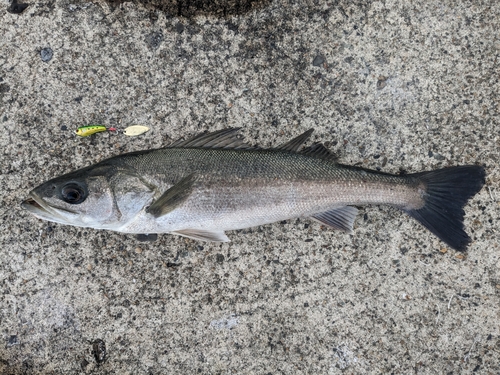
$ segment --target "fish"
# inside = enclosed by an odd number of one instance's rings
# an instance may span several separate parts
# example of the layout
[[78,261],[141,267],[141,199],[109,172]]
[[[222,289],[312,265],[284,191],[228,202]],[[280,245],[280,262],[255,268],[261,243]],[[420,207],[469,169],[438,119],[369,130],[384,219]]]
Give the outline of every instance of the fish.
[[132,152],[116,156],[52,179],[33,189],[20,206],[38,218],[62,224],[136,234],[153,233],[171,233],[202,241],[228,242],[227,231],[247,228],[295,218],[310,218],[334,229],[352,233],[359,206],[370,205],[388,205],[399,209],[415,219],[450,247],[459,251],[465,251],[471,240],[464,227],[464,205],[484,187],[486,173],[482,165],[465,165],[409,174],[395,175],[339,163],[337,156],[320,142],[304,147],[314,129],[310,129],[282,145],[271,148],[263,148],[246,143],[239,135],[239,128],[228,128],[176,141],[164,148]]

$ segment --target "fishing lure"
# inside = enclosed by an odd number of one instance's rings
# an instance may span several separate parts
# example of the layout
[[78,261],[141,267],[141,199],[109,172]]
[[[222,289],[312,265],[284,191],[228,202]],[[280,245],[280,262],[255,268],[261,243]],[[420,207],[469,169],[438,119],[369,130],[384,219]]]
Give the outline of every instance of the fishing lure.
[[84,137],[100,132],[104,132],[108,130],[105,126],[101,125],[89,125],[80,127],[76,130],[76,134],[79,136]]
[[[113,127],[107,128],[103,125],[88,125],[80,127],[76,130],[76,135],[83,137],[89,136],[96,133],[108,131],[117,131],[117,129]],[[140,125],[135,125],[127,127],[125,130],[124,128],[123,134],[129,136],[137,136],[149,131],[149,127]]]
[[124,131],[124,135],[131,136],[137,136],[149,131],[149,127],[141,125],[135,125],[127,127]]

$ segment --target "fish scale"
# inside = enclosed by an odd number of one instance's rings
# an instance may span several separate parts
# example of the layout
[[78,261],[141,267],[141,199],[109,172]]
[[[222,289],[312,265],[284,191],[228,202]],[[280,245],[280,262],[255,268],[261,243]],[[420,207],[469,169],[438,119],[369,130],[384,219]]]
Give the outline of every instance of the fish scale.
[[[347,204],[386,204],[401,205],[413,199],[421,199],[418,189],[419,182],[411,177],[404,177],[378,173],[359,168],[345,166],[329,160],[320,160],[294,153],[280,151],[266,150],[261,151],[197,149],[173,149],[155,150],[137,157],[125,158],[123,162],[144,176],[158,177],[167,185],[171,186],[186,174],[197,173],[201,176],[200,188],[214,184],[217,189],[241,187],[245,195],[251,189],[266,191],[285,186],[294,186],[301,194],[296,198],[306,203],[320,197],[324,200]],[[222,194],[211,194],[217,197]]]

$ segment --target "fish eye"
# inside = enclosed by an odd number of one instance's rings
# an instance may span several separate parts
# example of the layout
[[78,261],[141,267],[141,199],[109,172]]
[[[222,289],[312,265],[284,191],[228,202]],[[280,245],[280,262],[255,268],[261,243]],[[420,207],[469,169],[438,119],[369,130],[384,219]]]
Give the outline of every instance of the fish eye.
[[62,199],[68,203],[73,204],[80,204],[86,199],[87,195],[85,190],[79,185],[75,183],[69,183],[64,186],[61,191]]

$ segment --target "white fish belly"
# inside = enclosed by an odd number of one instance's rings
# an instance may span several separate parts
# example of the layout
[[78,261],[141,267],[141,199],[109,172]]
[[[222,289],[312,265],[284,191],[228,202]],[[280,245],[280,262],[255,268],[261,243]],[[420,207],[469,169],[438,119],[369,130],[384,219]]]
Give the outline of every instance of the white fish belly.
[[366,204],[390,204],[403,207],[407,202],[409,186],[397,186],[389,192],[382,186],[377,189],[369,185],[365,186],[353,185],[348,182],[340,184],[330,181],[276,181],[272,184],[267,181],[253,182],[254,188],[249,188],[248,183],[234,186],[198,187],[185,202],[175,209],[167,214],[157,218],[143,211],[132,220],[121,227],[119,231],[129,233],[164,233],[188,229],[193,229],[217,232],[247,228],[299,217],[309,217],[320,212],[324,212],[347,205]]

